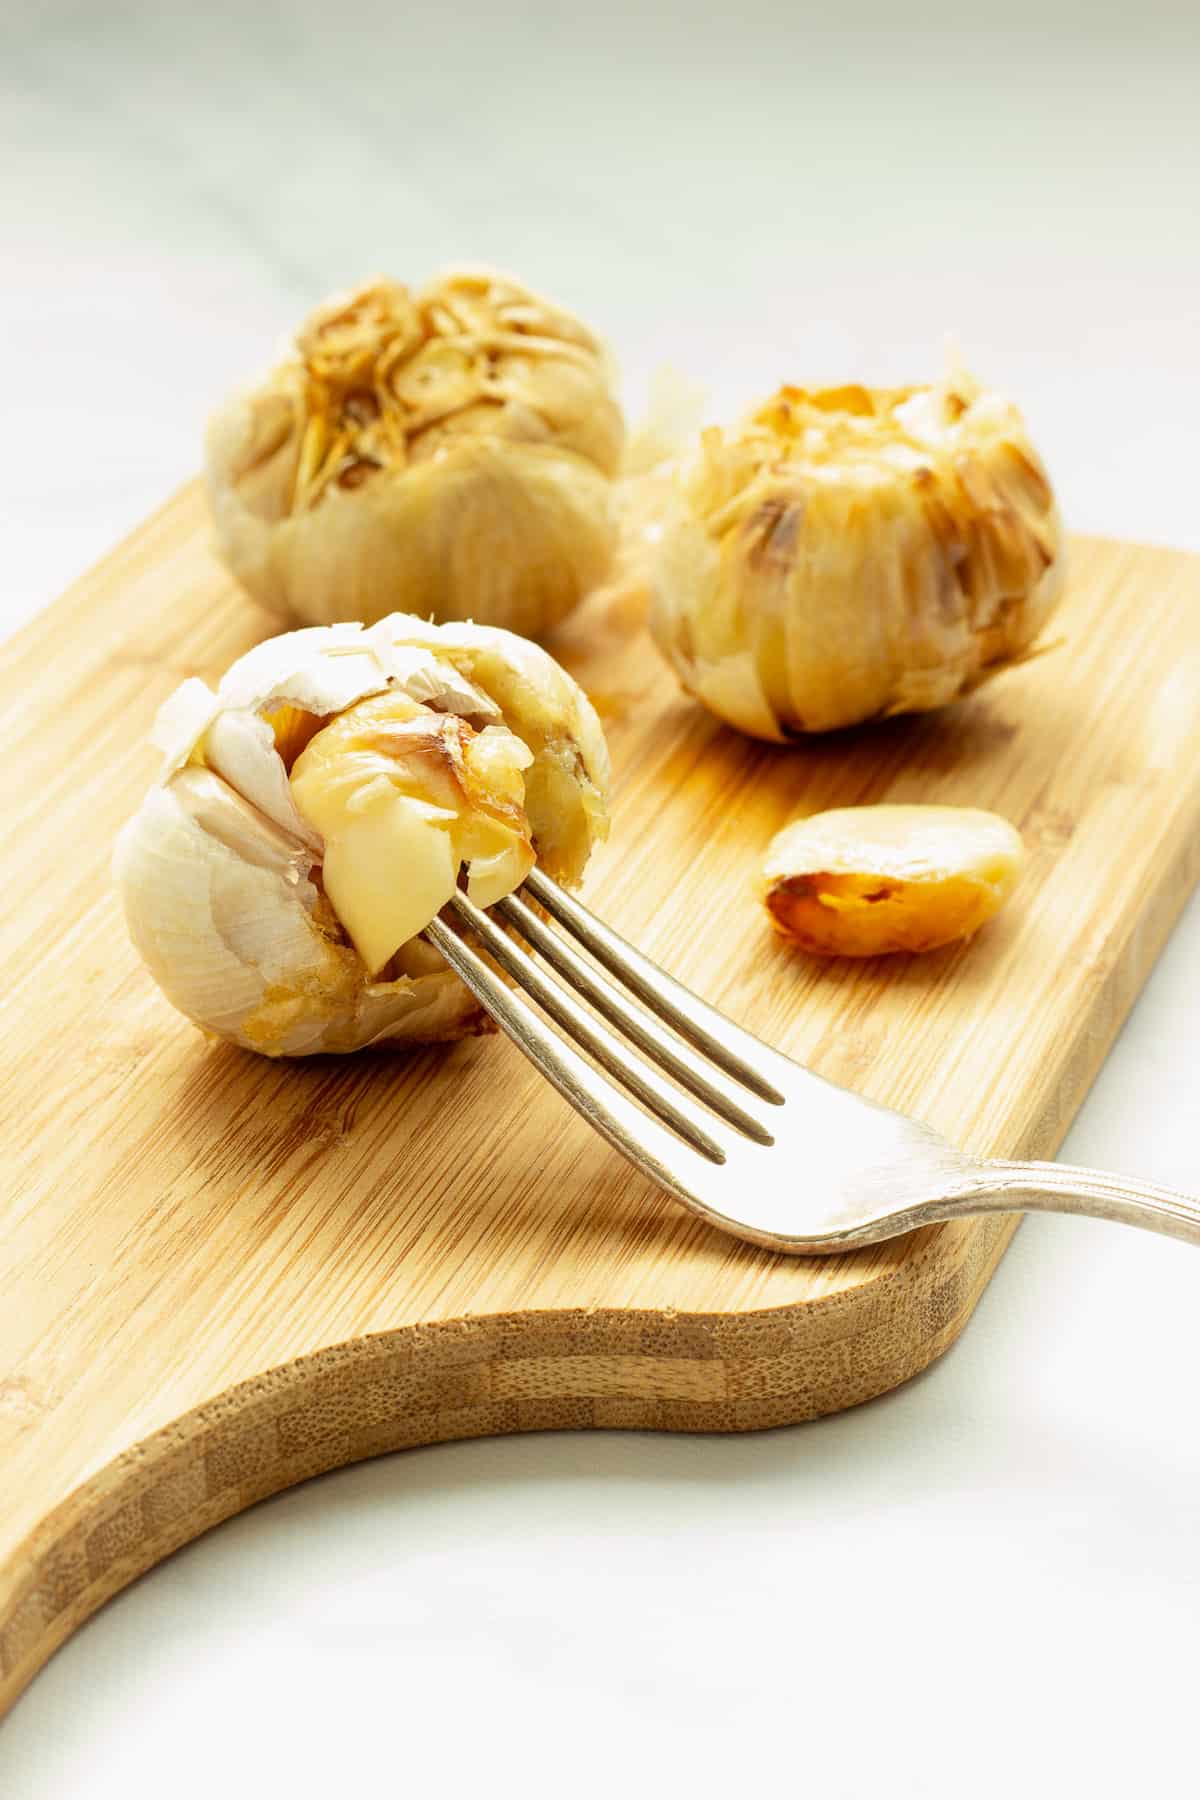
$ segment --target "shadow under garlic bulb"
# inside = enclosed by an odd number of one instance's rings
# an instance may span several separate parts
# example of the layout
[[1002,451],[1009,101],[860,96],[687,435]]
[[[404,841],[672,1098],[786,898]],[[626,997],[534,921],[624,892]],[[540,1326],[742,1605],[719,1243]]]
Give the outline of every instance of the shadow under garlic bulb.
[[474,903],[488,907],[520,885],[535,861],[568,885],[579,880],[593,845],[607,834],[608,755],[601,727],[582,690],[546,652],[504,630],[466,625],[438,626],[398,614],[366,629],[356,624],[298,630],[259,645],[230,667],[215,693],[200,680],[185,681],[159,712],[154,741],[166,752],[162,777],[119,837],[113,866],[133,942],[169,1001],[201,1027],[271,1057],[350,1051],[388,1040],[443,1041],[488,1028],[482,1009],[421,934],[462,883]]
[[776,741],[947,704],[1029,650],[1063,591],[1065,537],[1050,483],[1015,407],[959,370],[931,387],[873,391],[855,386],[809,392],[785,386],[737,430],[706,430],[671,502],[656,555],[651,630],[687,690],[723,720],[756,737]]
[[608,357],[582,323],[502,275],[451,271],[415,293],[390,280],[379,279],[317,310],[300,328],[283,362],[254,390],[233,397],[211,420],[206,441],[207,484],[220,555],[252,595],[272,611],[312,624],[354,617],[370,624],[394,611],[501,626],[537,636],[557,623],[608,571],[617,538],[610,485],[623,453],[624,429]]

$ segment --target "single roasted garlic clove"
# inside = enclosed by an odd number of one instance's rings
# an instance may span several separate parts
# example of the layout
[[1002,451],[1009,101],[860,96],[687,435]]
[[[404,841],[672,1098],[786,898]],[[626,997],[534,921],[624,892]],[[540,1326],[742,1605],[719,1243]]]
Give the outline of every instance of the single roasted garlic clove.
[[535,861],[525,810],[522,773],[533,760],[531,751],[504,726],[488,726],[489,752],[481,767],[473,753],[480,736],[461,718],[434,715],[399,690],[358,702],[313,736],[291,769],[291,790],[301,815],[323,840],[322,874],[325,893],[372,977],[451,900],[462,866],[468,869],[468,895],[486,906],[519,886]]
[[759,891],[775,932],[807,952],[830,956],[868,957],[895,952],[921,953],[971,936],[1002,908],[1016,884],[1024,858],[1021,836],[1009,822],[989,811],[950,806],[882,804],[831,810],[795,821],[776,835],[767,850]]
[[603,347],[580,322],[503,275],[451,270],[417,293],[380,278],[320,308],[302,325],[282,363],[255,389],[230,400],[209,423],[206,479],[220,550],[233,572],[259,601],[276,612],[317,624],[353,616],[369,623],[397,610],[495,624],[536,636],[556,623],[608,570],[617,534],[610,484],[621,458],[624,429]]
[[437,1041],[485,1028],[479,1005],[419,935],[463,881],[475,902],[486,907],[518,887],[537,858],[553,877],[572,884],[607,829],[608,758],[599,722],[581,690],[545,652],[501,630],[464,625],[443,628],[398,615],[369,628],[338,626],[298,631],[259,645],[230,668],[216,691],[190,680],[163,706],[154,735],[166,758],[162,778],[120,836],[114,865],[132,938],[165,995],[197,1024],[269,1056],[350,1050],[383,1040]]
[[785,386],[736,431],[708,430],[681,476],[661,534],[653,580],[652,633],[686,688],[721,719],[754,736],[774,741],[945,705],[1027,652],[1061,595],[1064,573],[1064,533],[1049,481],[1014,406],[957,369],[934,387],[880,390],[851,387],[810,392]]

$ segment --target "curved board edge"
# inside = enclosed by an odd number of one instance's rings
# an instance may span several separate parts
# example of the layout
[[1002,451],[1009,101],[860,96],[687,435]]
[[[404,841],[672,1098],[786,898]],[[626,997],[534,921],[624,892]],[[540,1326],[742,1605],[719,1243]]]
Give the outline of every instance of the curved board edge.
[[900,1386],[938,1359],[958,1339],[1020,1219],[1016,1214],[933,1227],[900,1265],[869,1285],[796,1306],[748,1313],[690,1314],[648,1310],[571,1310],[474,1316],[396,1329],[311,1352],[232,1387],[122,1452],[69,1494],[25,1540],[0,1573],[0,1718],[57,1648],[106,1601],[167,1556],[226,1519],[303,1480],[376,1455],[443,1442],[541,1430],[610,1429],[735,1433],[799,1423],[856,1406]]

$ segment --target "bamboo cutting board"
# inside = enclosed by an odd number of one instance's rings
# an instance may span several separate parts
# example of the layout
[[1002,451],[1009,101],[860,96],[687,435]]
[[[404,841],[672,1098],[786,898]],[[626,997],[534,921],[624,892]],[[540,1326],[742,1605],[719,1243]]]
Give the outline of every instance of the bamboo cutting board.
[[[215,677],[267,627],[211,559],[200,497],[188,489],[3,652],[6,904],[0,926],[4,1017],[0,1114],[0,1704],[12,1699],[54,1648],[109,1595],[178,1545],[258,1499],[318,1471],[400,1446],[527,1429],[587,1426],[736,1431],[800,1420],[860,1402],[906,1379],[954,1342],[1013,1231],[1012,1218],[958,1223],[836,1260],[790,1260],[728,1241],[675,1208],[586,1129],[503,1040],[280,1066],[207,1040],[167,1007],[129,948],[107,876],[111,841],[156,768],[145,737],[156,706],[184,675]],[[586,894],[619,929],[735,1017],[827,1076],[917,1115],[972,1152],[1017,1156],[1053,1154],[1196,877],[1200,850],[1200,558],[1082,541],[1059,627],[1066,643],[951,710],[781,751],[735,737],[683,698],[647,643],[634,596],[592,601],[553,646],[596,698],[615,751],[615,836],[590,873]],[[748,891],[763,844],[795,811],[886,798],[992,806],[1020,824],[1032,855],[1012,907],[969,948],[855,966],[806,962],[771,938]]]

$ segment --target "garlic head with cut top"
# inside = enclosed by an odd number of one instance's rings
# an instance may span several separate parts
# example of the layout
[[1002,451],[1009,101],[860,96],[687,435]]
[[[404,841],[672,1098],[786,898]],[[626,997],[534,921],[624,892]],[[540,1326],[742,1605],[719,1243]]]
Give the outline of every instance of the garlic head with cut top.
[[877,390],[854,386],[810,392],[785,386],[736,430],[708,429],[681,476],[661,535],[653,579],[652,634],[687,690],[723,720],[756,737],[778,741],[901,713],[931,710],[952,701],[1028,651],[1061,595],[1064,573],[1064,533],[1050,483],[1015,406],[958,369],[932,387]]
[[484,908],[518,888],[536,859],[555,879],[574,883],[607,827],[608,758],[599,721],[581,689],[544,651],[500,629],[465,625],[437,626],[398,614],[367,629],[347,624],[297,631],[259,645],[230,667],[215,693],[199,680],[186,681],[160,711],[155,740],[167,754],[163,775],[118,839],[115,870],[132,939],[168,1000],[205,1029],[272,1056],[351,1050],[386,1040],[438,1041],[485,1028],[479,1005],[420,935],[460,886]]
[[622,455],[624,431],[608,356],[581,322],[506,276],[451,270],[417,292],[382,277],[328,303],[304,321],[280,364],[253,390],[233,397],[212,417],[207,434],[207,484],[219,551],[234,574],[262,605],[312,624],[352,617],[370,623],[396,610],[499,625],[533,636],[547,631],[607,574],[617,535],[610,483]]

